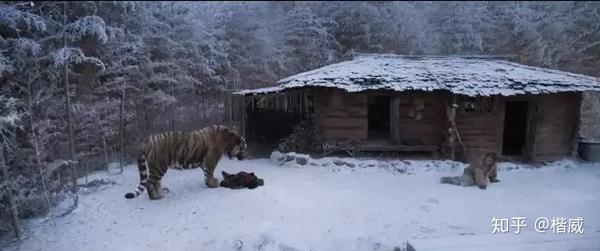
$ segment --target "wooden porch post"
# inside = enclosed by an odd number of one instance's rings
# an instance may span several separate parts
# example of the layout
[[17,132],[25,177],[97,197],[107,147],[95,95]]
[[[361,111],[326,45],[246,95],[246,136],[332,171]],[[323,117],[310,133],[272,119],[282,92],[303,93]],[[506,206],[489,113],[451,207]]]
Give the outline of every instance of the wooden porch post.
[[456,137],[455,130],[455,126],[456,104],[456,95],[453,95],[452,101],[450,105],[447,109],[447,115],[449,123],[449,129],[448,127],[449,136],[448,140],[451,152],[451,159],[455,161],[455,142],[454,144]]
[[583,99],[583,92],[578,92],[576,98],[576,115],[574,123],[575,123],[574,128],[572,143],[573,146],[571,156],[574,157],[578,157],[578,151],[580,138],[581,118],[581,106]]
[[456,108],[458,107],[457,102],[457,98],[455,94],[454,95],[453,93],[452,102],[448,108],[447,106],[447,115],[449,123],[449,136],[448,141],[450,145],[451,149],[451,159],[454,160],[456,159],[456,147],[455,140],[458,140],[460,144],[464,151],[466,151],[466,148],[461,139],[455,123],[456,113]]

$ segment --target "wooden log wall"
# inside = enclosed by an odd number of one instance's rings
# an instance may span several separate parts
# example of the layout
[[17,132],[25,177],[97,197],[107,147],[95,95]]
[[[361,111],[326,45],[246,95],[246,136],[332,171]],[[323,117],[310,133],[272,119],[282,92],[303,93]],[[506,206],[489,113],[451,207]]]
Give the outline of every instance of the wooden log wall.
[[456,121],[458,130],[467,148],[483,151],[495,152],[502,156],[504,127],[505,107],[507,101],[526,101],[536,109],[530,109],[529,123],[535,123],[532,128],[529,124],[528,134],[533,133],[535,135],[528,135],[528,140],[534,140],[525,144],[533,144],[532,147],[526,147],[523,156],[535,161],[543,161],[559,159],[570,156],[574,146],[579,118],[580,94],[576,93],[565,93],[561,94],[525,95],[510,97],[493,96],[493,106],[490,114],[470,114],[465,112],[459,98],[459,106]]
[[321,136],[322,140],[343,140],[348,139],[367,140],[367,135],[368,118],[367,115],[367,96],[363,94],[349,93],[336,89],[320,89],[314,91],[315,97],[315,122]]
[[[295,111],[312,117],[321,141],[355,139],[368,142],[368,96],[373,95],[387,95],[391,97],[392,111],[397,110],[389,119],[397,122],[397,126],[390,126],[397,131],[390,133],[396,145],[418,137],[424,145],[439,145],[445,140],[444,136],[448,128],[445,106],[450,105],[453,95],[445,92],[411,92],[395,93],[391,92],[369,93],[348,93],[342,90],[330,88],[318,88],[302,91],[313,96],[313,103],[307,103],[304,95],[280,95],[262,101],[253,105],[276,110]],[[566,94],[524,95],[511,97],[493,96],[488,99],[489,110],[485,112],[477,111],[467,111],[469,97],[458,95],[456,122],[457,128],[463,142],[467,148],[478,151],[495,152],[502,156],[505,108],[506,101],[526,101],[537,108],[536,123],[534,131],[533,147],[523,154],[536,160],[543,160],[560,158],[568,156],[573,152],[579,118],[580,93],[568,93]],[[424,105],[421,119],[417,119],[408,112],[415,105],[415,99],[419,99]],[[248,109],[255,109],[248,100],[255,100],[257,97],[246,97],[246,104],[251,104]]]
[[456,117],[456,123],[459,135],[467,148],[487,152],[494,152],[500,155],[502,154],[503,133],[505,109],[504,110],[505,101],[503,98],[498,96],[490,97],[492,106],[490,113],[473,113],[465,112],[464,105],[464,97],[460,96],[458,99],[458,105]]
[[[315,92],[316,108],[318,120],[317,124],[324,140],[334,140],[357,139],[363,141],[368,141],[368,96],[388,95],[391,99],[390,120],[393,125],[390,127],[392,131],[390,143],[401,144],[408,141],[413,141],[417,137],[423,145],[440,145],[443,139],[443,133],[446,128],[447,120],[445,116],[444,94],[435,92],[396,93],[392,92],[350,93],[335,89],[323,89]],[[409,116],[409,111],[414,105],[417,99],[424,103],[424,108],[421,119]]]
[[[397,133],[391,133],[398,136],[394,141],[397,144],[401,144],[418,139],[422,145],[433,145],[438,146],[444,141],[443,133],[447,128],[448,121],[446,117],[445,102],[446,95],[438,92],[418,92],[414,93],[401,93],[395,96],[399,101],[399,105],[396,109],[392,103],[392,113],[396,112],[398,116],[397,121],[397,126],[392,125],[392,130],[397,130]],[[421,103],[424,105],[420,117],[416,117],[411,113],[411,109],[414,109],[416,103]]]
[[580,93],[563,93],[561,94],[553,94],[540,96],[537,98],[538,114],[536,141],[536,150],[534,158],[537,160],[552,160],[562,158],[570,155],[576,142],[574,140],[577,136],[577,128],[579,119],[580,99]]

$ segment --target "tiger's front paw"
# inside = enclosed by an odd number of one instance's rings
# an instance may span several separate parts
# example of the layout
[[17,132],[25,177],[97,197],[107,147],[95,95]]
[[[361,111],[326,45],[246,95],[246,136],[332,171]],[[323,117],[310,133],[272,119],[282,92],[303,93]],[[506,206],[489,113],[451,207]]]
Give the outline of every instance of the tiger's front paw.
[[207,186],[211,188],[215,188],[219,186],[219,184],[218,179],[217,179],[213,177],[214,178],[207,179],[205,182]]

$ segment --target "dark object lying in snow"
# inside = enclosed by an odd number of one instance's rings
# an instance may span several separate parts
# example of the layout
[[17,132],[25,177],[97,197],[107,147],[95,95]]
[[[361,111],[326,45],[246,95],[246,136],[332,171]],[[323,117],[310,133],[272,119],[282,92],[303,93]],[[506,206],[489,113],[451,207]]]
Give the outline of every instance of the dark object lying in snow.
[[392,250],[395,251],[416,251],[416,250],[410,243],[406,242],[400,247],[396,247]]
[[86,187],[88,188],[93,187],[97,187],[105,185],[112,185],[116,184],[116,182],[109,180],[102,179],[98,180],[99,179],[95,179],[85,184],[79,184],[80,187]]
[[222,170],[223,180],[220,184],[220,186],[229,188],[234,189],[246,188],[253,189],[259,186],[264,185],[264,180],[259,178],[252,173],[249,173],[241,171],[236,174],[229,174]]

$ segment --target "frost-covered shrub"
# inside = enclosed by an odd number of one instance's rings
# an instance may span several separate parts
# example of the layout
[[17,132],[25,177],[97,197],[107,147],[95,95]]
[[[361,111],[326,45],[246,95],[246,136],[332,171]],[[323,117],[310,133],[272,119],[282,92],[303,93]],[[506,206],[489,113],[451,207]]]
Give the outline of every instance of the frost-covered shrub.
[[86,36],[90,36],[94,38],[98,41],[102,43],[106,43],[110,37],[107,34],[106,26],[104,21],[101,17],[95,16],[85,16],[70,24],[65,27],[64,31],[68,40],[72,42],[83,40]]
[[97,58],[85,56],[81,49],[69,47],[70,48],[63,48],[56,52],[54,56],[54,67],[60,67],[66,64],[84,64],[93,66],[97,67],[99,71],[105,71],[105,66],[103,62]]
[[0,78],[2,78],[9,74],[9,73],[13,71],[13,68],[10,61],[2,55],[0,53]]
[[17,39],[7,39],[8,45],[9,50],[10,48],[10,56],[17,59],[23,59],[31,57],[35,57],[39,55],[41,48],[40,44],[35,41],[31,39],[25,38],[21,38]]
[[17,109],[19,105],[17,99],[11,97],[7,97],[3,95],[0,95],[0,143],[4,145],[0,149],[4,149],[4,147],[12,147],[12,145],[14,134],[14,129],[21,127],[21,120],[23,113]]
[[28,31],[32,30],[41,31],[45,31],[47,28],[46,22],[43,17],[30,13],[18,10],[12,6],[0,3],[0,28],[4,28],[13,31]]

